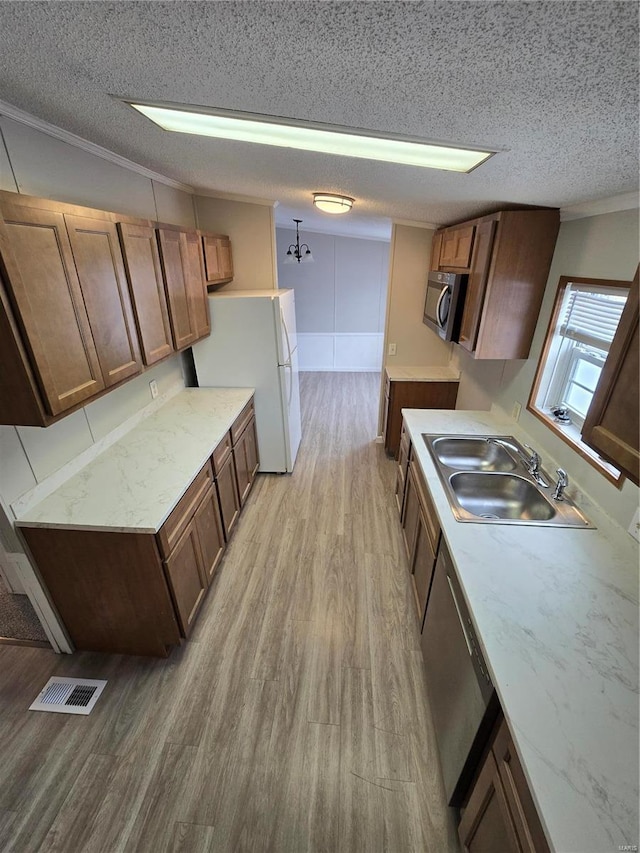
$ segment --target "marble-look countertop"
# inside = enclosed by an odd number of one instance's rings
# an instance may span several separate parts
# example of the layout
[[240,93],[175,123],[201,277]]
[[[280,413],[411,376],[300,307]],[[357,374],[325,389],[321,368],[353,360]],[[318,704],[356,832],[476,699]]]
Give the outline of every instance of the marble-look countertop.
[[192,388],[180,392],[48,496],[17,519],[18,526],[153,533],[157,532],[253,394],[253,389],[226,389]]
[[386,374],[390,381],[405,381],[428,382],[457,381],[460,379],[460,372],[450,367],[434,366],[435,367],[405,366],[403,367],[390,365],[385,367]]
[[421,434],[476,433],[509,435],[533,443],[515,422],[483,411],[403,410],[417,457],[432,495],[441,524],[491,675],[552,849],[558,853],[601,853],[635,848],[620,845],[638,845],[638,543],[583,495],[578,503],[598,529],[578,529],[460,523],[453,516],[433,462]]

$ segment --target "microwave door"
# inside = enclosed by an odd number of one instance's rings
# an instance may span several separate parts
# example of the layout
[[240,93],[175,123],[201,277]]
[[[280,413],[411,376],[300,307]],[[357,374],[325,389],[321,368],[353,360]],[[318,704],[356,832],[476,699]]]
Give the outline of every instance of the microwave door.
[[447,331],[451,300],[450,286],[446,285],[441,290],[436,307],[436,322],[443,330]]

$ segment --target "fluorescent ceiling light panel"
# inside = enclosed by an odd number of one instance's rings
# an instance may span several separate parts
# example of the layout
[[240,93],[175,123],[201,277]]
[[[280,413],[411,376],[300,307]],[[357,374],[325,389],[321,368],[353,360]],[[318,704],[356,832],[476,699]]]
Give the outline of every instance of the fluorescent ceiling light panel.
[[291,121],[242,113],[201,111],[128,102],[134,108],[165,130],[309,151],[460,172],[469,172],[492,156],[496,151],[474,150],[410,139],[384,137],[365,131],[351,132],[347,129],[312,123],[296,124]]

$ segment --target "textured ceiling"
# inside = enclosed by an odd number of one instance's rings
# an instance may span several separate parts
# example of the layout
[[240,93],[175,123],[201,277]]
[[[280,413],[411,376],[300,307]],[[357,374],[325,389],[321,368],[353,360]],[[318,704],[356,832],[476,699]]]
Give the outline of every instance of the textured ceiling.
[[[312,190],[338,190],[357,199],[354,215],[447,223],[503,203],[565,206],[635,190],[638,180],[638,6],[633,2],[371,2],[0,2],[0,99],[173,178],[207,190],[280,200],[285,211],[309,212]],[[372,129],[504,150],[474,172],[467,175],[166,133],[111,96],[206,105]]]

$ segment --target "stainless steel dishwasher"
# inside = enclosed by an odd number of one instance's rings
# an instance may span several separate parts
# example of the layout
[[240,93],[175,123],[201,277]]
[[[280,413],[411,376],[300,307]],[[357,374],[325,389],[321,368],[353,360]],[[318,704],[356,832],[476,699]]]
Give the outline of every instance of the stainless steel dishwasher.
[[427,677],[427,684],[447,799],[451,806],[460,806],[500,706],[475,636],[471,620],[445,543],[442,539],[427,607],[421,642]]

